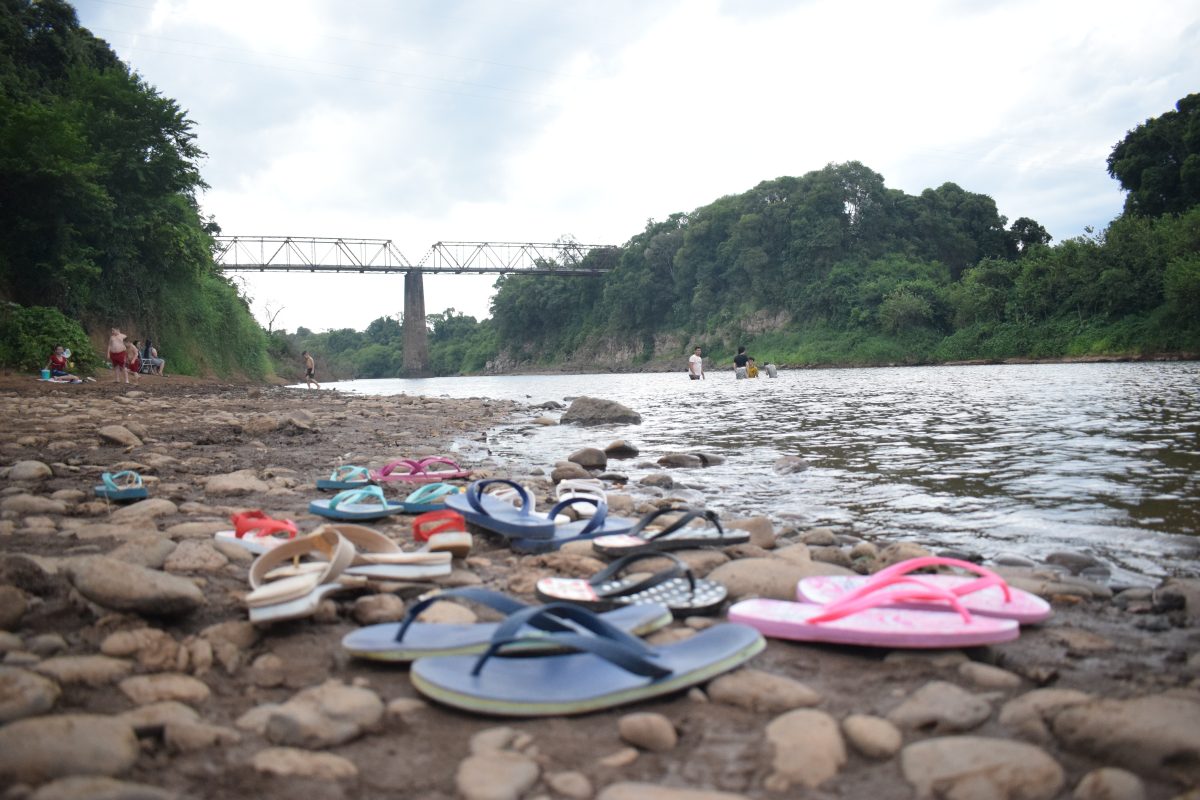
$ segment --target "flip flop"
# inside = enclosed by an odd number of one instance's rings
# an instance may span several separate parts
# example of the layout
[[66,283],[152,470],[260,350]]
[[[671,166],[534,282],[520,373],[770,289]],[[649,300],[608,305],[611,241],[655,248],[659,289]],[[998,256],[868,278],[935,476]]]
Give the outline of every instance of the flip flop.
[[310,513],[332,519],[346,521],[362,521],[380,519],[404,510],[401,503],[390,503],[386,500],[380,487],[371,484],[366,488],[342,491],[329,500],[312,500],[308,507]]
[[545,553],[556,550],[568,542],[590,540],[600,536],[619,535],[633,529],[634,521],[609,517],[607,513],[607,504],[605,500],[588,497],[578,496],[557,502],[546,515],[551,519],[557,519],[562,511],[569,507],[587,508],[588,512],[583,520],[562,524],[557,524],[552,537],[547,539],[512,538],[509,544],[514,551],[527,554]]
[[[353,545],[332,529],[326,529],[312,535],[294,539],[268,551],[254,561],[249,573],[251,592],[245,597],[251,623],[259,623],[281,621],[311,616],[326,596],[339,591],[365,585],[367,579],[348,577],[342,574],[352,561],[355,553]],[[267,576],[276,567],[311,552],[321,552],[329,559],[316,569],[305,570],[273,580]]]
[[231,520],[235,526],[233,530],[219,531],[214,534],[214,539],[238,544],[253,554],[261,554],[282,544],[289,539],[294,539],[298,534],[297,525],[291,520],[280,520],[272,518],[259,509],[254,509],[232,515]]
[[[821,605],[829,604],[875,591],[881,586],[889,585],[918,569],[934,566],[950,566],[973,572],[975,576],[921,574],[916,576],[921,582],[939,587],[953,593],[968,611],[975,615],[1015,620],[1023,625],[1045,621],[1053,613],[1049,602],[1027,591],[1010,587],[1001,576],[983,567],[961,560],[937,557],[924,557],[901,562],[870,576],[821,576],[802,579],[797,588],[798,599]],[[940,611],[953,610],[944,603],[925,603],[915,600],[902,603],[902,607]]]
[[[540,579],[535,586],[534,595],[544,602],[567,602],[598,610],[650,603],[664,605],[676,615],[714,613],[727,598],[727,590],[723,585],[706,579],[697,579],[692,571],[683,561],[668,553],[642,553],[622,557],[588,579],[551,577]],[[620,577],[636,562],[656,558],[666,558],[673,562],[671,566],[647,577]]]
[[[557,500],[567,500],[575,498],[589,498],[606,501],[606,497],[604,483],[598,479],[572,479],[568,478],[559,482],[555,488],[555,495]],[[574,509],[581,518],[591,516],[594,511],[592,506],[582,505]]]
[[426,549],[430,552],[448,552],[455,558],[465,558],[473,546],[473,539],[466,530],[464,518],[458,513],[448,509],[426,512],[414,518],[412,525],[414,539],[426,543]]
[[[749,542],[749,533],[741,531],[726,532],[721,525],[717,513],[710,511],[698,511],[685,507],[668,507],[651,512],[640,519],[627,534],[600,537],[593,540],[593,549],[602,554],[612,556],[621,556],[638,553],[709,547],[725,547]],[[678,518],[661,528],[652,524],[658,518],[670,514],[681,514]],[[689,523],[698,519],[706,520],[710,524],[703,528],[689,527]]]
[[[437,456],[419,459],[399,459],[391,461],[379,470],[371,470],[370,475],[373,480],[380,482],[404,481],[409,482],[420,482],[467,478],[470,474],[469,470],[465,470],[458,464],[449,458]],[[450,470],[429,470],[428,467],[435,464],[450,465]]]
[[419,514],[445,509],[445,497],[462,492],[462,487],[442,482],[425,484],[407,496],[402,504],[404,513]]
[[125,470],[114,473],[104,472],[101,477],[102,484],[94,487],[95,495],[114,502],[121,502],[141,500],[148,498],[148,492],[144,486],[140,474],[132,470]]
[[[352,562],[342,570],[346,575],[367,577],[384,580],[410,580],[449,575],[452,569],[450,553],[425,551],[406,552],[387,536],[369,527],[352,524],[326,524],[317,529],[313,535],[332,529],[354,547]],[[311,553],[317,560],[291,568],[294,572],[319,567],[323,559],[318,552]],[[283,568],[272,574],[284,574],[288,568]]]
[[[479,653],[485,652],[500,623],[446,624],[423,623],[415,620],[428,606],[440,600],[461,599],[485,605],[508,616],[531,607],[502,593],[480,588],[467,587],[430,594],[411,606],[402,622],[371,625],[349,633],[342,640],[342,647],[354,657],[397,662],[411,661],[422,657]],[[645,635],[670,623],[672,616],[666,608],[652,604],[626,607],[600,615],[611,625],[633,635]],[[569,622],[553,617],[536,617],[521,632],[577,630]],[[553,643],[533,641],[526,650],[543,651],[553,648]]]
[[365,487],[371,482],[369,471],[364,467],[352,465],[342,465],[335,468],[328,479],[320,479],[316,481],[316,489],[323,491],[340,491]]
[[[446,496],[445,507],[461,514],[468,523],[509,538],[534,539],[550,539],[554,537],[556,525],[551,519],[533,511],[534,502],[526,489],[513,481],[502,479],[491,479],[473,482],[464,493]],[[483,492],[491,485],[504,485],[517,489],[521,502],[519,508]]]
[[[689,638],[656,648],[612,626],[585,609],[560,603],[515,612],[499,625],[486,651],[480,655],[456,655],[422,658],[414,662],[409,675],[414,688],[431,699],[456,708],[493,715],[529,717],[580,714],[673,693],[708,680],[744,664],[766,646],[758,631],[743,625],[720,624],[701,631]],[[522,632],[523,627],[551,616],[557,620],[568,619],[586,632]],[[552,655],[528,655],[527,647],[551,645],[574,652]],[[521,657],[503,657],[514,651]]]
[[[1017,639],[1020,625],[1014,620],[972,616],[953,593],[914,578],[905,578],[902,583],[828,605],[761,599],[742,600],[729,610],[729,620],[753,626],[768,636],[799,641],[891,648],[952,648],[1000,643]],[[901,608],[898,603],[939,603],[958,613]]]

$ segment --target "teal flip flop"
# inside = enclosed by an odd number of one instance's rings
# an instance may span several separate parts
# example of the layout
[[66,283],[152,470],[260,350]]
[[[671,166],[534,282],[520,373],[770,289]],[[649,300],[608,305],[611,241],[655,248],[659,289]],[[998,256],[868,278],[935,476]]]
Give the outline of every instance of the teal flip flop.
[[125,470],[114,473],[104,472],[101,477],[102,484],[94,487],[95,495],[114,502],[123,502],[140,500],[148,498],[148,492],[144,487],[140,474],[132,470]]
[[329,500],[312,500],[308,507],[309,512],[327,518],[346,521],[375,520],[398,513],[404,509],[401,503],[389,503],[378,486],[372,485],[365,488],[348,490],[339,493]]
[[402,504],[404,513],[418,514],[445,509],[445,497],[462,492],[462,487],[442,482],[424,485],[408,495]]
[[316,489],[323,491],[340,491],[365,487],[371,483],[369,472],[365,467],[350,465],[341,465],[335,468],[328,479],[320,479],[316,481]]

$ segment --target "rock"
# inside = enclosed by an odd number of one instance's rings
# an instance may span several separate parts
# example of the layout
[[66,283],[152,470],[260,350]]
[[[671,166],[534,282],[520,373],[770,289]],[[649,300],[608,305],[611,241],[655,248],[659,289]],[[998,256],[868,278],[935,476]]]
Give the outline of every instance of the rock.
[[446,624],[474,624],[478,619],[476,613],[465,606],[446,600],[439,600],[429,606],[418,615],[417,620],[423,623]]
[[544,776],[544,782],[555,793],[571,800],[589,800],[593,795],[594,791],[591,781],[582,773],[575,771],[568,771],[564,772],[549,773]]
[[140,749],[132,727],[114,717],[86,714],[65,714],[54,716],[31,717],[11,722],[0,729],[0,782],[13,781],[36,783],[72,775],[118,775],[131,768],[138,758]]
[[588,397],[579,397],[574,400],[560,419],[560,424],[596,425],[614,423],[639,424],[643,421],[641,415],[620,403],[612,401]]
[[844,744],[837,722],[828,714],[820,710],[802,709],[790,711],[772,720],[766,727],[766,736],[773,749],[773,774],[766,779],[765,785],[770,791],[784,792],[792,785],[799,784],[811,789],[820,785],[837,774],[847,758]]
[[363,596],[356,599],[353,607],[352,616],[362,626],[375,624],[400,621],[405,616],[405,605],[403,600],[394,594],[386,593]]
[[41,461],[28,460],[16,462],[10,469],[8,473],[8,480],[13,481],[33,482],[43,480],[53,477],[53,472],[49,466]]
[[204,604],[204,596],[198,587],[190,580],[100,556],[93,556],[73,560],[67,564],[67,575],[77,590],[89,600],[107,608],[150,616],[175,616],[188,613]]
[[1124,770],[1108,767],[1093,770],[1083,777],[1077,785],[1072,795],[1075,800],[1145,800],[1145,789],[1139,777]]
[[966,662],[959,665],[958,670],[960,676],[981,688],[1004,690],[1018,688],[1021,684],[1021,678],[1016,674],[1000,668],[977,662]]
[[800,536],[800,541],[807,545],[815,547],[829,547],[838,545],[837,537],[832,529],[821,527],[808,530]]
[[932,556],[931,551],[913,542],[895,542],[884,547],[880,552],[877,566],[882,569],[907,560]]
[[793,474],[807,470],[811,465],[806,459],[796,456],[784,456],[774,462],[773,467],[774,471],[780,474]]
[[201,681],[188,675],[167,673],[151,675],[141,675],[124,679],[119,685],[120,690],[137,705],[174,701],[195,705],[203,704],[209,697],[211,693],[207,685]]
[[597,795],[596,800],[748,800],[744,795],[723,792],[666,787],[651,783],[631,782],[620,782],[609,785]]
[[700,457],[692,454],[673,452],[675,453],[668,453],[659,458],[656,463],[660,466],[666,468],[698,468],[704,465]]
[[1103,566],[1103,562],[1090,555],[1073,551],[1055,551],[1045,557],[1045,563],[1064,567],[1073,574],[1078,574],[1089,567]]
[[177,545],[172,541],[156,533],[151,533],[130,539],[106,555],[111,558],[151,569],[161,569]]
[[990,716],[991,706],[985,698],[967,692],[955,685],[944,681],[931,681],[913,693],[886,716],[889,721],[903,728],[909,728],[928,733],[943,733],[969,730],[982,724]]
[[99,428],[96,432],[104,441],[126,447],[136,447],[142,445],[142,441],[135,435],[125,427],[118,425],[110,425]]
[[750,532],[750,543],[754,546],[769,550],[775,548],[777,543],[774,527],[770,519],[764,516],[758,516],[735,520],[725,523],[725,528]]
[[558,421],[552,418],[544,416],[540,416],[533,419],[533,424],[541,426],[554,426],[558,424]]
[[46,657],[54,655],[66,650],[68,646],[66,641],[61,634],[54,633],[48,634],[41,634],[31,637],[27,642],[27,649],[32,652],[40,656]]
[[875,716],[856,714],[846,717],[842,722],[843,732],[854,748],[864,756],[877,759],[890,758],[899,750],[903,742],[901,731],[888,721]]
[[618,730],[622,739],[635,746],[655,752],[667,752],[675,748],[678,742],[678,736],[674,726],[669,719],[659,713],[639,712],[622,716],[618,722]]
[[68,507],[64,501],[27,494],[15,494],[0,501],[0,509],[25,514],[66,514]]
[[852,567],[853,562],[848,553],[836,546],[831,547],[815,546],[810,545],[809,548],[810,557],[813,561],[837,566],[848,569]]
[[931,739],[908,745],[901,752],[900,763],[903,776],[915,788],[918,798],[1010,800],[1053,800],[1064,784],[1063,770],[1053,759],[1038,747],[1024,743],[992,738],[962,736]]
[[131,525],[149,522],[159,517],[174,515],[179,511],[175,503],[163,498],[148,498],[120,508],[112,513],[111,518],[113,522]]
[[0,630],[9,631],[17,629],[28,608],[28,601],[24,592],[14,586],[0,585]]
[[199,722],[187,722],[171,721],[164,726],[163,739],[168,748],[175,752],[191,752],[220,745],[235,744],[241,741],[241,736],[235,731],[225,727]]
[[1200,782],[1200,703],[1179,695],[1161,694],[1125,700],[1104,699],[1065,708],[1053,717],[1050,726],[1060,745],[1069,750],[1083,753],[1109,764],[1120,764],[1141,773],[1174,776],[1176,780],[1191,785]]
[[581,466],[573,462],[560,462],[551,472],[551,481],[556,484],[564,480],[573,479],[588,479],[592,477],[590,473]]
[[618,460],[629,459],[637,457],[640,452],[638,448],[622,438],[614,441],[604,448],[604,452],[608,458]]
[[1200,618],[1200,580],[1173,577],[1165,580],[1160,586],[1155,588],[1152,598],[1156,610],[1162,610],[1183,609],[1190,620],[1194,621]]
[[287,747],[272,747],[260,751],[253,756],[252,763],[254,769],[261,773],[289,777],[300,777],[321,780],[337,780],[355,778],[358,773],[357,768],[352,761],[332,753],[318,752]]
[[168,527],[164,530],[165,535],[173,539],[186,539],[190,538],[206,540],[212,540],[215,533],[225,530],[229,530],[233,527],[229,521],[221,520],[211,521],[192,521],[180,523]]
[[718,567],[706,577],[726,586],[731,599],[740,599],[746,597],[759,597],[795,601],[796,585],[802,578],[820,574],[854,574],[850,571],[833,565],[814,563],[798,564],[775,558],[741,558]]
[[1076,690],[1062,689],[1038,689],[1026,693],[1006,703],[1001,709],[998,719],[1001,725],[1015,731],[1023,737],[1039,743],[1049,743],[1052,737],[1047,722],[1063,709],[1073,706],[1087,703],[1093,699],[1091,695]]
[[383,716],[384,706],[378,695],[368,689],[344,685],[335,679],[323,684],[303,690],[285,703],[272,709],[267,719],[264,734],[271,743],[318,749],[339,745],[357,738],[369,729],[376,727]]
[[695,454],[701,461],[704,467],[716,466],[726,463],[726,457],[715,453],[702,451]]
[[142,706],[118,715],[117,718],[129,724],[139,736],[161,735],[168,724],[173,723],[199,722],[199,714],[195,709],[176,701],[166,701]]
[[206,481],[204,489],[206,496],[236,496],[261,493],[265,493],[270,490],[270,486],[259,478],[254,470],[246,469],[226,474],[210,476]]
[[164,569],[170,573],[189,572],[213,572],[221,570],[230,563],[229,558],[217,551],[209,541],[195,540],[181,541],[164,563]]
[[1084,656],[1107,652],[1114,649],[1115,645],[1111,640],[1090,631],[1078,628],[1064,627],[1057,627],[1046,631],[1049,637],[1060,642],[1066,646],[1069,654]]
[[459,793],[466,800],[517,800],[537,782],[541,770],[536,762],[521,754],[508,751],[495,751],[471,756],[460,762],[454,779]]
[[265,653],[254,659],[250,667],[250,681],[257,686],[267,688],[283,685],[286,678],[286,665],[283,659],[273,653]]
[[37,664],[33,669],[38,673],[54,679],[61,684],[71,685],[104,686],[123,678],[131,672],[132,664],[128,661],[100,655],[88,656],[62,656],[46,659]]
[[474,755],[491,752],[510,750],[519,733],[515,729],[507,726],[501,726],[482,730],[470,737],[469,752]]
[[707,687],[709,698],[714,702],[729,704],[755,712],[777,714],[798,708],[814,706],[820,702],[822,696],[806,685],[793,679],[750,668],[743,668],[714,679]]
[[120,781],[112,778],[96,776],[75,776],[64,778],[45,784],[29,796],[28,800],[177,800],[177,795],[170,791],[145,784]]
[[674,479],[669,475],[665,473],[652,473],[641,478],[638,482],[641,485],[657,487],[667,489],[672,489],[675,484]]
[[167,632],[154,628],[142,628],[133,630],[116,631],[101,642],[100,649],[104,655],[115,657],[136,657],[140,666],[148,671],[157,672],[168,670],[179,669],[181,659],[180,646]]
[[586,469],[604,470],[607,465],[607,457],[604,451],[597,448],[588,447],[576,451],[568,456],[568,461],[575,463]]
[[55,704],[61,693],[59,686],[55,683],[32,672],[14,667],[0,666],[0,725],[19,719],[47,713]]

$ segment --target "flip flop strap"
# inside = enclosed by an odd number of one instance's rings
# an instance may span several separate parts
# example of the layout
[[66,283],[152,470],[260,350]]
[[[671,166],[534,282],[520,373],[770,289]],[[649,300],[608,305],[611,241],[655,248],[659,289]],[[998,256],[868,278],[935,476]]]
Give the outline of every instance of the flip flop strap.
[[650,661],[637,651],[620,642],[599,636],[585,635],[573,633],[557,633],[552,635],[518,636],[501,639],[494,637],[487,650],[476,661],[471,674],[477,677],[491,657],[506,646],[515,643],[537,643],[544,646],[548,642],[565,649],[592,653],[629,672],[655,680],[666,678],[672,671]]
[[269,517],[260,509],[253,509],[233,514],[230,518],[235,527],[235,532],[240,537],[245,531],[249,529],[254,522]]
[[461,488],[450,484],[439,482],[425,485],[417,489],[408,496],[405,500],[406,503],[422,504],[439,499],[448,495],[458,493]]
[[603,497],[605,494],[604,483],[596,479],[572,479],[568,478],[559,482],[556,487],[556,496],[561,498],[564,493],[571,492],[579,493],[585,496],[592,496]]
[[365,481],[369,479],[369,473],[367,469],[363,467],[354,465],[341,465],[334,469],[330,478],[331,481],[337,481],[348,482],[361,479]]
[[289,539],[297,537],[298,531],[296,524],[291,520],[282,520],[267,517],[247,523],[235,529],[235,538],[242,538],[249,533],[256,537],[263,538],[280,533],[286,533]]
[[972,593],[994,586],[999,586],[1003,593],[1005,602],[1011,602],[1011,589],[1005,580],[998,574],[981,566],[964,560],[933,556],[906,560],[877,572],[872,578],[908,574],[918,569],[935,566],[945,566],[956,567],[976,574],[979,579],[949,589],[960,597]]
[[502,621],[493,635],[493,639],[512,639],[518,635],[521,628],[528,625],[544,630],[557,631],[561,630],[573,633],[589,633],[621,643],[628,649],[646,654],[650,653],[649,647],[640,639],[612,625],[596,614],[575,604],[562,602],[553,602],[539,606],[529,606],[510,615]]
[[683,511],[683,515],[665,528],[648,534],[642,537],[647,541],[653,541],[657,539],[667,537],[681,530],[694,520],[702,518],[707,520],[715,526],[719,534],[718,539],[725,539],[724,531],[715,512],[710,511],[698,512],[692,509],[675,507],[677,508],[661,509],[642,519],[630,532],[631,535],[637,535],[639,531],[643,530],[649,522],[661,515],[675,511]]
[[671,566],[633,584],[603,594],[597,591],[598,596],[613,597],[635,594],[674,579],[686,576],[689,584],[689,590],[694,594],[696,581],[694,573],[682,560],[669,553],[646,552],[625,556],[613,562],[588,581],[594,588],[619,576],[632,564],[638,561],[665,557],[673,562]]
[[511,615],[529,607],[528,605],[505,594],[483,588],[466,587],[441,591],[424,597],[410,607],[396,634],[395,641],[400,642],[409,628],[422,612],[437,601],[458,598],[469,600],[489,607],[506,615]]
[[397,467],[406,464],[409,468],[409,472],[399,473],[400,475],[414,475],[422,472],[417,461],[410,459],[398,459],[390,462],[380,469],[379,474],[384,477],[390,477]]
[[453,470],[446,470],[443,472],[463,472],[462,467],[456,462],[444,456],[434,456],[421,459],[415,464],[422,473],[427,473],[436,474],[439,470],[426,470],[427,467],[434,464],[445,464],[453,467]]
[[440,533],[455,531],[465,531],[465,519],[458,513],[449,509],[443,509],[422,514],[414,518],[412,525],[414,538],[419,541],[428,541],[431,537]]
[[467,493],[468,502],[474,510],[483,515],[489,515],[482,504],[481,498],[484,489],[492,485],[506,485],[516,490],[521,500],[520,512],[526,516],[531,512],[532,499],[525,487],[514,481],[506,479],[488,479],[474,482],[468,486]]
[[560,511],[575,504],[582,503],[591,505],[595,507],[595,512],[589,521],[578,535],[585,535],[603,527],[607,514],[607,504],[605,500],[588,497],[578,496],[557,502],[548,513],[548,519],[554,520]]
[[954,593],[945,589],[909,576],[896,576],[889,581],[893,584],[905,584],[907,587],[893,592],[875,591],[862,596],[852,597],[845,597],[824,607],[824,613],[808,618],[807,622],[814,623],[834,621],[859,612],[882,606],[890,606],[900,603],[917,601],[921,602],[940,601],[949,604],[967,624],[972,621],[972,616]]
[[328,552],[329,559],[324,568],[319,574],[318,585],[328,582],[340,575],[353,561],[355,550],[352,544],[331,528],[308,536],[295,538],[268,551],[256,559],[251,566],[249,573],[249,581],[252,589],[256,589],[263,585],[266,576],[274,567],[314,551]]
[[123,470],[115,473],[103,473],[101,477],[102,481],[109,490],[114,491],[119,491],[132,488],[141,488],[143,484],[140,474],[135,471],[129,470]]
[[[655,520],[662,516],[674,513],[682,513],[683,516],[664,531],[673,531],[695,518],[696,514],[693,510],[683,507],[672,506],[658,509],[645,515],[628,531],[628,535],[637,536]],[[649,536],[641,538],[652,538]]]
[[382,489],[377,486],[372,485],[359,489],[351,489],[340,492],[331,499],[328,506],[332,511],[342,504],[353,505],[365,500],[376,500],[382,507],[387,505]]

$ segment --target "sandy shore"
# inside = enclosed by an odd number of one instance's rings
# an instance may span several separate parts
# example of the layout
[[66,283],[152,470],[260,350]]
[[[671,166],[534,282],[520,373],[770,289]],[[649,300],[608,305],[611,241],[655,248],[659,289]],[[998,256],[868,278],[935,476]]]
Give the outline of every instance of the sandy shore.
[[[368,397],[178,379],[143,379],[141,386],[55,386],[7,377],[0,384],[0,620],[0,785],[4,798],[163,797],[194,798],[647,798],[908,797],[1006,798],[1194,797],[1200,779],[1200,583],[1173,579],[1157,589],[1119,592],[1046,566],[1004,570],[1011,582],[1050,599],[1056,614],[1010,643],[961,651],[914,652],[803,645],[774,641],[744,669],[682,694],[579,717],[508,721],[452,711],[420,698],[405,668],[351,660],[339,647],[342,636],[365,623],[393,620],[431,584],[379,585],[328,599],[314,618],[256,628],[246,621],[248,553],[212,539],[232,512],[258,507],[312,531],[319,520],[306,512],[314,480],[344,462],[378,466],[393,457],[443,453],[456,438],[486,442],[488,428],[513,417],[531,420],[543,412],[499,402]],[[732,595],[789,598],[799,577],[877,569],[919,551],[911,542],[854,542],[830,530],[778,530],[761,518],[738,523],[752,533],[751,545],[681,554],[697,573],[724,582]],[[517,556],[500,543],[477,534],[473,552],[436,586],[483,585],[532,602],[532,586],[541,575],[590,576],[605,564],[584,542],[547,556]],[[136,468],[146,479],[152,500],[117,511],[91,495],[102,472]],[[682,618],[648,638],[658,644],[685,639],[713,623],[707,618]],[[407,517],[373,525],[406,548],[413,546]],[[550,497],[556,452],[539,475],[511,475]],[[654,507],[648,496],[613,486],[632,515]],[[439,602],[437,618],[470,622],[475,614]],[[120,445],[105,426],[121,426],[134,437]],[[476,474],[507,476],[503,465],[489,464]]]

